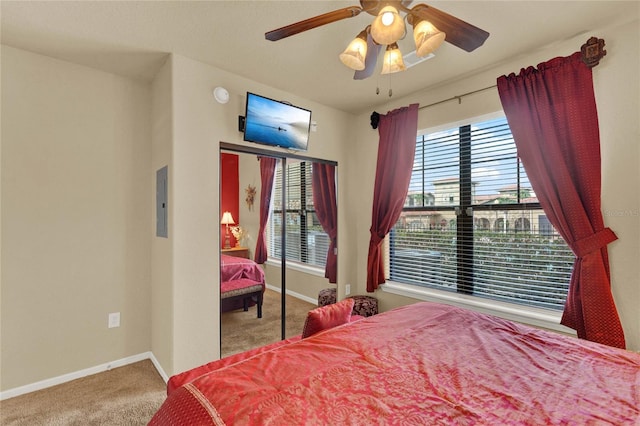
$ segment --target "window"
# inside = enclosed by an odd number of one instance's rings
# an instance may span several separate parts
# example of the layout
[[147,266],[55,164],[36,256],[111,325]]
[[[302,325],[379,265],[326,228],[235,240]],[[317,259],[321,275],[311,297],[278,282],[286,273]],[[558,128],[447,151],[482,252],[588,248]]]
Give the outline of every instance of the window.
[[475,123],[418,137],[412,176],[405,208],[389,237],[389,255],[390,277],[392,281],[456,292],[507,302],[557,310],[564,306],[574,260],[574,255],[547,219],[532,189],[519,159],[506,118]]
[[[329,237],[324,231],[316,216],[313,202],[312,181],[312,163],[303,161],[297,162],[289,160],[286,163],[286,206],[285,210],[286,226],[286,261],[293,261],[321,268],[325,268],[327,253],[330,242]],[[281,259],[282,211],[282,162],[279,162],[276,170],[273,197],[272,210],[269,221],[269,252],[271,257]]]

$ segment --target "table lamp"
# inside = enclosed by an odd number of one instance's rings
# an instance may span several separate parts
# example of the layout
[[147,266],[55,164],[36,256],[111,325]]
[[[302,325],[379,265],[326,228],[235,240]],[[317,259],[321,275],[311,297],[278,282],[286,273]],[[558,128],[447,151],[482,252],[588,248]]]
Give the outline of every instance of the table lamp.
[[227,211],[223,213],[222,218],[220,223],[224,225],[226,225],[226,229],[225,242],[224,248],[227,249],[231,248],[230,243],[229,229],[229,225],[234,225],[235,223],[234,219],[229,211]]

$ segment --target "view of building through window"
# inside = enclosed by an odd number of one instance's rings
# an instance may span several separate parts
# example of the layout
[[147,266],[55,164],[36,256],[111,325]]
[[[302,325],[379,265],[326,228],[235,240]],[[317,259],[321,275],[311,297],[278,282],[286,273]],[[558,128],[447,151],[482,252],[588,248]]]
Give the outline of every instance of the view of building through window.
[[502,117],[441,132],[420,136],[417,141],[412,177],[403,213],[390,234],[390,279],[394,281],[452,291],[509,302],[551,309],[563,309],[575,256],[551,225],[542,209],[520,162],[506,119]]

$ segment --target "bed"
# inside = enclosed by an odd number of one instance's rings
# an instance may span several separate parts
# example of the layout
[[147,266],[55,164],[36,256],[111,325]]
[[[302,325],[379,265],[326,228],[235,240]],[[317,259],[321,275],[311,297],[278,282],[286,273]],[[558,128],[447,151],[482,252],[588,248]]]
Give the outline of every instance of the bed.
[[242,308],[246,311],[249,307],[257,304],[257,316],[261,319],[262,299],[265,289],[265,282],[264,273],[261,267],[255,262],[249,259],[221,254],[221,266],[220,270],[221,282],[221,311],[225,312]]
[[549,424],[576,425],[640,425],[640,355],[635,353],[538,329],[448,305],[420,302],[322,331],[304,339],[296,338],[210,363],[172,377],[165,402],[151,421],[151,425],[192,425],[197,424],[258,425],[417,424],[440,425],[545,425]]

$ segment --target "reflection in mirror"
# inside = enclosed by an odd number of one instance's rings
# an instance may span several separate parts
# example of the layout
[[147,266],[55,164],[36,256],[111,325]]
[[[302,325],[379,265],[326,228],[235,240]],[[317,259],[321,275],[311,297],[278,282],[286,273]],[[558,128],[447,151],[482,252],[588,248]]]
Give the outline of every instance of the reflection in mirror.
[[[299,338],[308,312],[316,307],[319,290],[335,286],[336,277],[337,257],[335,246],[337,235],[337,213],[335,179],[336,165],[307,159],[282,157],[275,159],[275,169],[270,187],[263,174],[271,168],[265,166],[269,161],[261,161],[261,152],[248,152],[244,146],[240,151],[226,149],[221,152],[220,201],[221,216],[226,211],[234,212],[227,202],[229,198],[238,205],[233,230],[241,229],[240,242],[235,234],[231,236],[231,249],[224,249],[225,228],[221,228],[221,357],[227,356],[284,339]],[[257,268],[263,273],[264,291],[262,295],[262,318],[258,318],[259,293],[247,293],[247,297],[239,296],[231,304],[223,288],[242,294],[235,288],[252,283],[240,279],[258,281],[259,275],[251,275]],[[237,173],[232,169],[230,175],[223,163],[228,155],[237,158]],[[268,256],[262,257],[261,238]],[[235,199],[227,196],[227,191],[235,191]],[[233,272],[241,263],[243,272]],[[243,260],[238,256],[249,256]],[[248,303],[245,312],[245,299]]]

